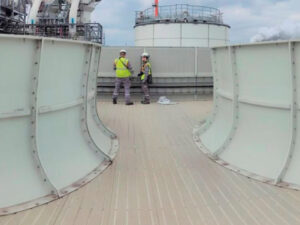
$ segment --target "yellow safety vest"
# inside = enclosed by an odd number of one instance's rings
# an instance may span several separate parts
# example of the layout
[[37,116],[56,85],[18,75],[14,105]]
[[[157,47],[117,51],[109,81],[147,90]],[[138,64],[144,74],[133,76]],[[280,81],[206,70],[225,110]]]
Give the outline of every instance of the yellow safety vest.
[[131,72],[129,70],[126,66],[128,66],[128,64],[129,60],[125,58],[117,58],[119,59],[115,59],[116,71],[116,76],[119,78],[126,78],[131,76]]
[[149,68],[149,74],[147,75],[151,75],[152,73],[151,64],[148,62],[142,66],[141,71],[143,73],[141,77],[142,82],[145,78],[145,73],[144,75],[145,69],[145,67],[148,66]]

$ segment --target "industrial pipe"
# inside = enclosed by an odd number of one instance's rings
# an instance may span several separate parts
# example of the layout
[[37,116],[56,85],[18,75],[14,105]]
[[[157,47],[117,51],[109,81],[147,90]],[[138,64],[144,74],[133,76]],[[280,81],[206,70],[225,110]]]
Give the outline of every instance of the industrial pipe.
[[30,11],[28,19],[28,23],[31,24],[36,24],[37,20],[37,16],[39,8],[41,4],[41,2],[44,0],[33,0],[33,3],[31,8]]
[[71,5],[69,15],[69,25],[70,23],[69,29],[69,33],[72,38],[75,35],[76,31],[77,15],[78,8],[79,6],[80,0],[72,0],[71,3]]

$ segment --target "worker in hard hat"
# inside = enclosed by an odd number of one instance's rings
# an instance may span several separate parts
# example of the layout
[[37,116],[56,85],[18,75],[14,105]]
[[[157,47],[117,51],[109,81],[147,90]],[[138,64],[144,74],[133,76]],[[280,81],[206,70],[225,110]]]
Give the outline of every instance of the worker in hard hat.
[[125,99],[126,105],[133,105],[133,103],[130,99],[130,88],[131,84],[130,77],[133,72],[133,70],[129,61],[126,57],[126,50],[121,50],[120,53],[120,57],[115,59],[113,66],[116,73],[115,89],[113,95],[113,104],[117,104],[117,100],[119,93],[121,84],[123,84],[125,91]]
[[143,104],[150,104],[150,97],[148,84],[152,83],[152,70],[151,65],[149,61],[150,55],[147,53],[143,53],[142,56],[142,63],[141,70],[138,76],[140,77],[141,83],[141,87],[144,94],[143,100],[140,102]]

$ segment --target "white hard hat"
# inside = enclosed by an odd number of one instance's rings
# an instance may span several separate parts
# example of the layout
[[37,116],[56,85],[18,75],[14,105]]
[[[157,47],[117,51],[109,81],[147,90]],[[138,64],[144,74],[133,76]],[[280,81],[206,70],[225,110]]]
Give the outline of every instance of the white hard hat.
[[149,59],[150,55],[148,53],[144,52],[142,55],[142,57],[148,57]]
[[127,53],[127,51],[123,49],[119,51],[121,52],[119,53]]

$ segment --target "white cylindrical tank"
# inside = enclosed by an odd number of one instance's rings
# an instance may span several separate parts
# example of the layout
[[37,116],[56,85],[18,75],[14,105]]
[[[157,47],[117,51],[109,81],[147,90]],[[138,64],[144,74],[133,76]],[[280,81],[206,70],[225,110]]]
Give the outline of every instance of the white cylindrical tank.
[[163,6],[159,7],[159,13],[158,17],[155,17],[152,8],[146,10],[141,12],[137,12],[136,16],[135,31],[135,46],[156,46],[187,47],[208,47],[224,45],[228,44],[229,40],[229,31],[230,27],[222,22],[222,17],[220,11],[217,9],[199,6],[183,5],[175,5],[171,6]]

